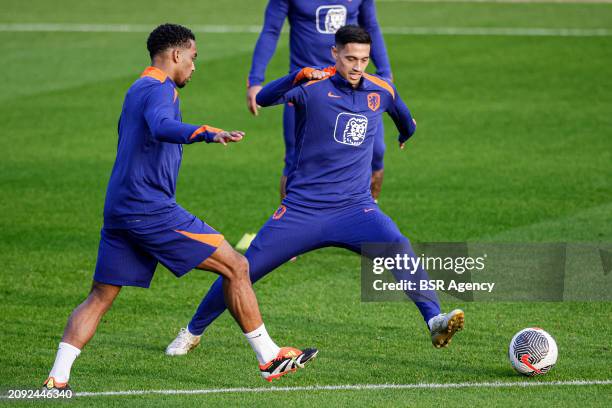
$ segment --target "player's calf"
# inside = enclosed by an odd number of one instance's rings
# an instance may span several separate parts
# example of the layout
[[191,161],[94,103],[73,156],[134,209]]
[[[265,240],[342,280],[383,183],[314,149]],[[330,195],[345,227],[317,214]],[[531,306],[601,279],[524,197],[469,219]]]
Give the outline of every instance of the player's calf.
[[110,285],[94,281],[90,292],[86,300],[74,309],[68,320],[62,339],[63,342],[68,343],[81,350],[91,339],[95,333],[100,320],[109,309],[117,296],[121,290],[121,286]]
[[105,284],[94,281],[90,293],[85,301],[75,308],[68,320],[62,340],[59,345],[54,364],[47,379],[43,385],[43,389],[50,390],[66,390],[70,389],[68,382],[72,365],[81,352],[81,350],[92,338],[102,317],[111,306],[122,287]]
[[224,240],[214,253],[197,267],[200,269],[209,270],[217,273],[223,277],[222,283],[225,301],[230,312],[241,328],[244,333],[250,332],[257,328],[263,324],[259,310],[257,300],[253,291],[249,275],[249,264],[245,257],[236,251]]
[[236,252],[227,242],[225,240],[213,255],[204,261],[198,268],[212,270],[223,276],[223,289],[225,301],[229,310],[242,329],[243,333],[256,355],[262,377],[269,381],[303,367],[308,362],[314,358],[318,352],[316,349],[307,349],[303,351],[290,347],[279,348],[269,335],[261,318],[256,298],[252,288],[249,272],[249,264],[245,257]]

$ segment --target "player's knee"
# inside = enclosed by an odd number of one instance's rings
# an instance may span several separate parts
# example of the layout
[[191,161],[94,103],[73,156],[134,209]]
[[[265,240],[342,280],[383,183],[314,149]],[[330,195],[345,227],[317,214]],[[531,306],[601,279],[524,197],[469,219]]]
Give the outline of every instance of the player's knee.
[[237,281],[244,280],[250,281],[249,274],[249,264],[247,259],[241,254],[237,254],[236,258],[229,267],[228,275],[227,277],[228,279]]
[[404,236],[400,234],[395,234],[391,239],[391,241],[394,245],[403,249],[406,248],[410,248],[410,241]]
[[112,304],[120,289],[120,287],[113,285],[103,284],[96,282],[93,283],[91,291],[89,295],[89,300],[94,303],[98,306],[104,308],[108,308]]

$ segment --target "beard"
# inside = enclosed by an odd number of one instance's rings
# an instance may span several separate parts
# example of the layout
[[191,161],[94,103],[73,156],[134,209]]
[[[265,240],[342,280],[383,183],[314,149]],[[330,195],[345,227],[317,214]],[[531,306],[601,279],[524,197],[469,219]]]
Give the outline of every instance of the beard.
[[189,81],[190,81],[191,77],[191,75],[190,75],[182,81],[181,82],[177,82],[176,84],[179,89],[184,88]]

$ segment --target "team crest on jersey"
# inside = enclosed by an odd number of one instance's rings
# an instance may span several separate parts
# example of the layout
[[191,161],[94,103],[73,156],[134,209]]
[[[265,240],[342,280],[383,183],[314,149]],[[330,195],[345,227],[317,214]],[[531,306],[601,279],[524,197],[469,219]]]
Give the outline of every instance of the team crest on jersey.
[[372,111],[376,111],[379,108],[380,104],[380,95],[377,93],[371,93],[367,95],[368,108],[369,107]]
[[343,113],[338,114],[334,131],[334,138],[336,142],[347,145],[358,146],[362,144],[365,139],[367,131],[368,121],[366,116],[343,112]]
[[317,32],[325,34],[335,34],[338,29],[346,25],[347,11],[346,7],[342,5],[327,5],[318,7],[316,11],[316,18]]

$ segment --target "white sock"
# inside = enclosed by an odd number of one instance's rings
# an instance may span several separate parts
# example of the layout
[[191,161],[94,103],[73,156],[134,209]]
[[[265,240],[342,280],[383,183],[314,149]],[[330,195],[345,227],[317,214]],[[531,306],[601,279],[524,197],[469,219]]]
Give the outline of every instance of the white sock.
[[270,337],[266,329],[264,324],[253,331],[244,334],[256,354],[259,364],[262,365],[276,357],[280,349]]
[[49,375],[50,377],[54,377],[57,382],[63,383],[68,382],[72,365],[81,352],[81,350],[67,343],[61,342],[60,341],[54,365]]

